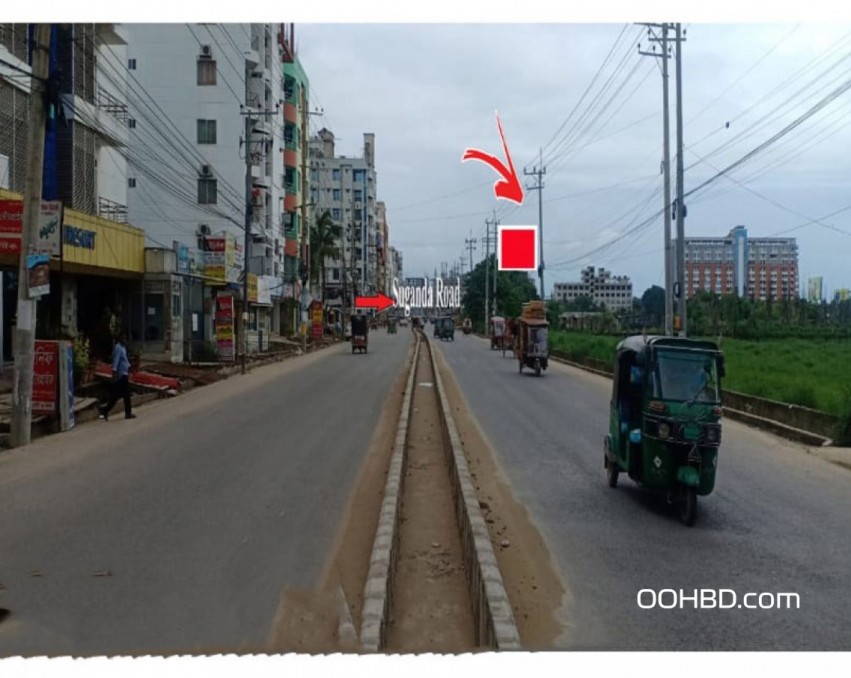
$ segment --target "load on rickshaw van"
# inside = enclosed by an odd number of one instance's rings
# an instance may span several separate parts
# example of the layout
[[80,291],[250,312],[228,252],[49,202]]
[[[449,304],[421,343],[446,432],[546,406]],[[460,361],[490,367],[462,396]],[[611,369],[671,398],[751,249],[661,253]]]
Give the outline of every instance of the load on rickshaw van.
[[724,355],[713,342],[661,336],[632,336],[619,343],[616,350],[609,431],[604,440],[604,465],[610,487],[615,488],[621,471],[645,489],[666,493],[669,504],[678,504],[682,521],[690,527],[695,522],[698,496],[706,496],[714,490],[721,434],[721,380],[725,375]]

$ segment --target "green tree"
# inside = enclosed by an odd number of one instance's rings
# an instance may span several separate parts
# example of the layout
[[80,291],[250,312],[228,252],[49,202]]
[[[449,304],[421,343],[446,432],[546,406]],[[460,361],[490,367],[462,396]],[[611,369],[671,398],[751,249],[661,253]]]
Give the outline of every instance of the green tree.
[[310,236],[311,274],[314,283],[319,282],[321,287],[320,297],[324,303],[325,295],[325,259],[339,259],[340,255],[339,245],[341,234],[341,227],[334,223],[330,212],[326,210],[311,228]]
[[641,298],[641,302],[644,315],[645,324],[656,327],[663,327],[665,319],[665,289],[655,285],[645,290]]
[[[508,317],[515,317],[520,315],[523,303],[538,298],[534,282],[529,277],[526,273],[515,271],[497,271],[497,283],[496,306],[498,314]],[[484,306],[485,302],[485,262],[483,261],[474,267],[473,271],[464,275],[464,291],[462,297],[462,306],[465,314],[479,327],[483,327],[485,320]],[[492,292],[492,279],[495,256],[490,257],[490,280]]]

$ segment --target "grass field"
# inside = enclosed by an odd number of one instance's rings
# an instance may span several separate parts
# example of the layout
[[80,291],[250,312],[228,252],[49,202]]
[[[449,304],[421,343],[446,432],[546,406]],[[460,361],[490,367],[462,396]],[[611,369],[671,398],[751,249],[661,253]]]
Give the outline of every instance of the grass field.
[[[723,383],[724,388],[752,395],[820,410],[834,415],[847,416],[851,413],[851,340],[809,340],[797,339],[752,341],[724,339],[721,347],[725,354],[727,376]],[[575,359],[592,358],[612,363],[614,349],[620,338],[570,332],[552,331],[551,336],[551,349],[569,352]]]

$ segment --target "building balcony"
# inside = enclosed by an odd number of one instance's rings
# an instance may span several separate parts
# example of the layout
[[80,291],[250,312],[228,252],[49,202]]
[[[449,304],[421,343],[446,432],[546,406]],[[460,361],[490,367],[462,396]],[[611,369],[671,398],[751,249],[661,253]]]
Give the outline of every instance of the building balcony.
[[127,216],[128,210],[127,206],[107,199],[99,196],[98,203],[98,216],[105,219],[120,223],[127,223]]
[[297,108],[295,104],[285,100],[284,109],[284,118],[286,122],[294,124],[298,124],[299,118]]

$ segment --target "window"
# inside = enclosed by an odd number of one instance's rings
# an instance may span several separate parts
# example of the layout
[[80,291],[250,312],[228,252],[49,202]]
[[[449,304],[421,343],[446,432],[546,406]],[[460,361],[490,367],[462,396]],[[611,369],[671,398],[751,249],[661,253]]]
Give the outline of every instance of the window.
[[332,280],[337,282],[340,278],[340,269],[338,268],[333,268],[332,271]]
[[341,217],[340,210],[339,208],[336,208],[332,209],[332,218],[335,220],[339,220]]
[[363,170],[353,170],[353,182],[360,182],[364,181],[366,172]]
[[339,169],[333,169],[332,172],[332,180],[335,181],[339,181],[341,178],[341,173]]
[[212,178],[198,178],[198,204],[217,204],[217,180]]
[[128,178],[128,188],[135,188],[136,186],[136,179],[134,178]]
[[360,202],[362,201],[362,197],[363,193],[361,190],[355,190],[354,193],[354,197],[355,201]]
[[136,70],[136,59],[134,58],[130,58],[132,59],[128,59],[128,70]]
[[341,191],[338,189],[333,189],[332,194],[333,200],[337,201],[341,200]]
[[217,83],[217,76],[216,61],[209,59],[199,59],[197,62],[197,86],[215,86]]
[[133,118],[128,118],[127,120],[128,128],[133,129],[137,128],[136,127],[136,120]]
[[211,120],[197,119],[197,144],[217,144],[217,125],[216,120]]

